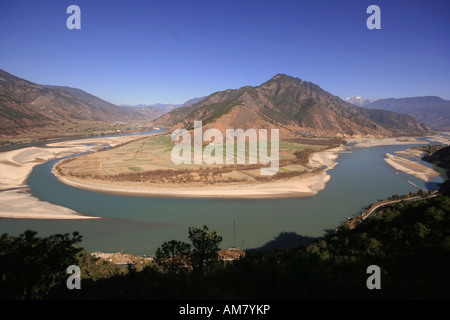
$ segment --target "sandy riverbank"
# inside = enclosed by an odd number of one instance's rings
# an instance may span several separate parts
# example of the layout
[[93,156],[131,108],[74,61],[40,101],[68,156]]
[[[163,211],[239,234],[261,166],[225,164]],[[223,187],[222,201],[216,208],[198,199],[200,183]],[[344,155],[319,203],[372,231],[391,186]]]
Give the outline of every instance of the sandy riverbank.
[[442,132],[438,134],[433,136],[428,137],[429,141],[441,143],[445,145],[450,145],[450,132]]
[[122,136],[124,137],[93,138],[54,143],[49,143],[47,148],[41,147],[29,147],[0,153],[0,218],[17,218],[40,219],[91,219],[96,217],[84,216],[70,209],[41,201],[30,194],[26,192],[26,181],[34,166],[38,165],[50,160],[68,156],[84,152],[100,150],[106,145],[114,146],[145,136]]
[[247,199],[256,198],[277,198],[290,197],[313,196],[326,187],[326,183],[330,180],[330,176],[324,171],[317,174],[311,175],[306,174],[305,176],[272,182],[252,184],[240,184],[211,186],[193,187],[174,187],[152,186],[135,186],[124,184],[114,184],[98,183],[74,178],[62,177],[55,172],[55,174],[60,181],[71,186],[88,190],[127,195],[133,195],[163,197],[207,198],[227,198],[236,199],[243,198]]
[[401,157],[386,153],[385,161],[390,165],[395,168],[395,169],[411,175],[424,181],[428,182],[431,178],[439,176],[439,173],[432,169],[410,160]]
[[399,155],[403,157],[412,158],[421,159],[425,152],[421,150],[413,148],[409,148],[407,149],[395,152],[395,154]]
[[94,219],[97,217],[84,216],[70,209],[39,200],[28,193],[18,192],[14,190],[4,191],[0,193],[0,218],[41,219]]
[[[434,170],[413,161],[406,159],[407,158],[413,158],[420,159],[424,152],[413,148],[408,149],[396,152],[397,156],[386,153],[385,161],[395,169],[411,175],[424,181],[427,182],[432,178],[439,176],[439,173]],[[429,141],[448,144],[450,136],[443,134],[436,134],[438,135],[427,137],[428,141],[418,140],[414,137],[390,138],[379,139],[373,138],[358,138],[346,139],[348,143],[353,142],[355,147],[370,147],[388,145],[429,144]]]
[[404,137],[400,138],[384,138],[380,139],[376,138],[346,138],[345,140],[349,143],[355,143],[353,147],[369,147],[387,145],[396,145],[419,144],[427,144],[427,141],[422,141],[418,140],[414,137]]

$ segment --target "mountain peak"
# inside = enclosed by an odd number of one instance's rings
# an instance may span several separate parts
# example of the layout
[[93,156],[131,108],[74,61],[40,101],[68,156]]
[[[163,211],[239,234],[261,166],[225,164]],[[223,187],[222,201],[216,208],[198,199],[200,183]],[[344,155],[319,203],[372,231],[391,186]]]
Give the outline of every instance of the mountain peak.
[[381,112],[373,114],[364,109],[353,106],[324,90],[314,83],[280,73],[261,85],[253,87],[247,86],[234,90],[230,89],[214,93],[202,101],[187,108],[174,110],[156,120],[156,124],[178,128],[183,127],[190,130],[194,121],[202,120],[205,128],[240,128],[245,130],[251,128],[280,128],[280,137],[313,136],[381,136],[400,135],[427,132],[428,128],[423,127],[413,119],[399,118],[395,113]]
[[274,84],[281,85],[285,84],[298,85],[304,83],[302,79],[288,75],[283,73],[278,73],[280,74],[277,74],[269,80],[260,85],[263,87],[269,86]]
[[280,80],[284,81],[288,80],[293,81],[291,80],[298,81],[302,81],[301,79],[294,77],[288,75],[283,73],[278,73],[272,78],[268,81],[280,81]]
[[345,102],[346,101],[354,105],[359,106],[361,107],[366,105],[370,103],[372,101],[366,98],[357,96],[358,95],[353,95],[353,96],[345,98]]
[[279,78],[284,78],[288,77],[291,78],[291,77],[283,73],[279,73],[275,75],[272,79],[272,80],[281,79]]

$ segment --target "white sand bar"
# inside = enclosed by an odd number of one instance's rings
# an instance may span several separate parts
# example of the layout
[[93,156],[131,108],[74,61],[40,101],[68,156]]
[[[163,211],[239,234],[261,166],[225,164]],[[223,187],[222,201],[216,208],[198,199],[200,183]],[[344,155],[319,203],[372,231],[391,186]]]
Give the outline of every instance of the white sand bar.
[[426,182],[428,182],[431,178],[439,176],[439,173],[432,169],[410,160],[397,156],[391,155],[393,154],[386,153],[385,161],[393,167],[398,170],[411,175],[420,179]]
[[[27,187],[26,181],[34,166],[38,165],[50,160],[89,151],[96,151],[107,145],[113,146],[133,140],[149,136],[149,135],[141,136],[104,137],[98,138],[83,139],[49,144],[47,146],[52,148],[34,147],[24,148],[0,153],[0,218],[56,219],[91,219],[96,217],[84,216],[72,210],[46,202],[41,201],[30,194],[24,192],[23,188]],[[15,188],[21,188],[23,189],[9,190]]]
[[57,176],[60,181],[69,185],[83,189],[110,193],[162,197],[210,198],[277,198],[290,197],[313,196],[325,188],[330,176],[323,171],[317,174],[305,177],[293,178],[281,181],[261,183],[247,184],[211,186],[193,187],[164,187],[138,186],[98,183],[72,178]]
[[354,147],[369,147],[385,145],[395,145],[418,144],[428,144],[428,141],[422,141],[418,140],[414,137],[404,137],[400,138],[385,138],[381,139],[377,138],[346,138],[345,140],[349,143],[355,142]]

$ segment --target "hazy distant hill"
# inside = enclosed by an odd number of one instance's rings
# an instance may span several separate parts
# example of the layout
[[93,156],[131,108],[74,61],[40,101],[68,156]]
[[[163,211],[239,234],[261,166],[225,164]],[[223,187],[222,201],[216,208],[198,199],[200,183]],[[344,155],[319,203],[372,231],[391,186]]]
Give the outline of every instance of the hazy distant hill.
[[388,110],[403,114],[407,114],[413,117],[417,120],[436,130],[450,131],[450,101],[434,96],[400,98],[396,99],[394,98],[370,100],[354,96],[346,99],[346,100],[356,105],[374,109]]
[[140,108],[157,108],[163,112],[159,115],[159,116],[180,107],[185,107],[197,103],[206,98],[207,97],[203,97],[199,98],[194,98],[187,101],[182,104],[164,104],[160,103],[149,105],[140,104],[138,105],[123,105],[127,107]]
[[101,99],[79,89],[61,86],[39,85],[23,79],[14,76],[0,69],[0,128],[2,133],[12,133],[18,128],[38,126],[43,126],[51,124],[56,124],[62,121],[79,120],[106,121],[104,122],[121,121],[153,120],[160,115],[152,115],[142,111],[115,105]]
[[164,114],[166,113],[161,108],[153,106],[141,105],[123,105],[123,106],[128,108],[133,109],[134,112],[138,112],[140,113],[147,118],[153,120],[158,118]]
[[318,135],[322,136],[355,135],[391,136],[396,135],[418,135],[432,133],[431,129],[409,116],[382,110],[370,110],[355,106],[325,91],[315,84],[283,74],[279,74],[268,81],[257,87],[248,86],[233,90],[227,90],[214,93],[197,103],[189,107],[175,109],[156,120],[154,124],[167,126],[191,128],[194,120],[202,120],[204,125],[223,130],[227,128],[241,128],[245,130],[249,128],[279,128],[281,136],[285,137],[299,135]]

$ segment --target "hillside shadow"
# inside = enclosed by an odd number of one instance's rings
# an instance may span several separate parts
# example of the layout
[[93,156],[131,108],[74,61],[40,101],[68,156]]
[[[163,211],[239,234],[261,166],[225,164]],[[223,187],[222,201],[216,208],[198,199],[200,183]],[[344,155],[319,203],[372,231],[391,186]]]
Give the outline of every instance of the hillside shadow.
[[[262,246],[257,248],[247,249],[244,251],[249,252],[261,252],[277,250],[302,247],[306,247],[314,241],[321,239],[323,237],[313,237],[303,236],[298,234],[294,232],[281,232],[273,239],[268,242]],[[330,232],[330,230],[325,230],[326,234]]]

